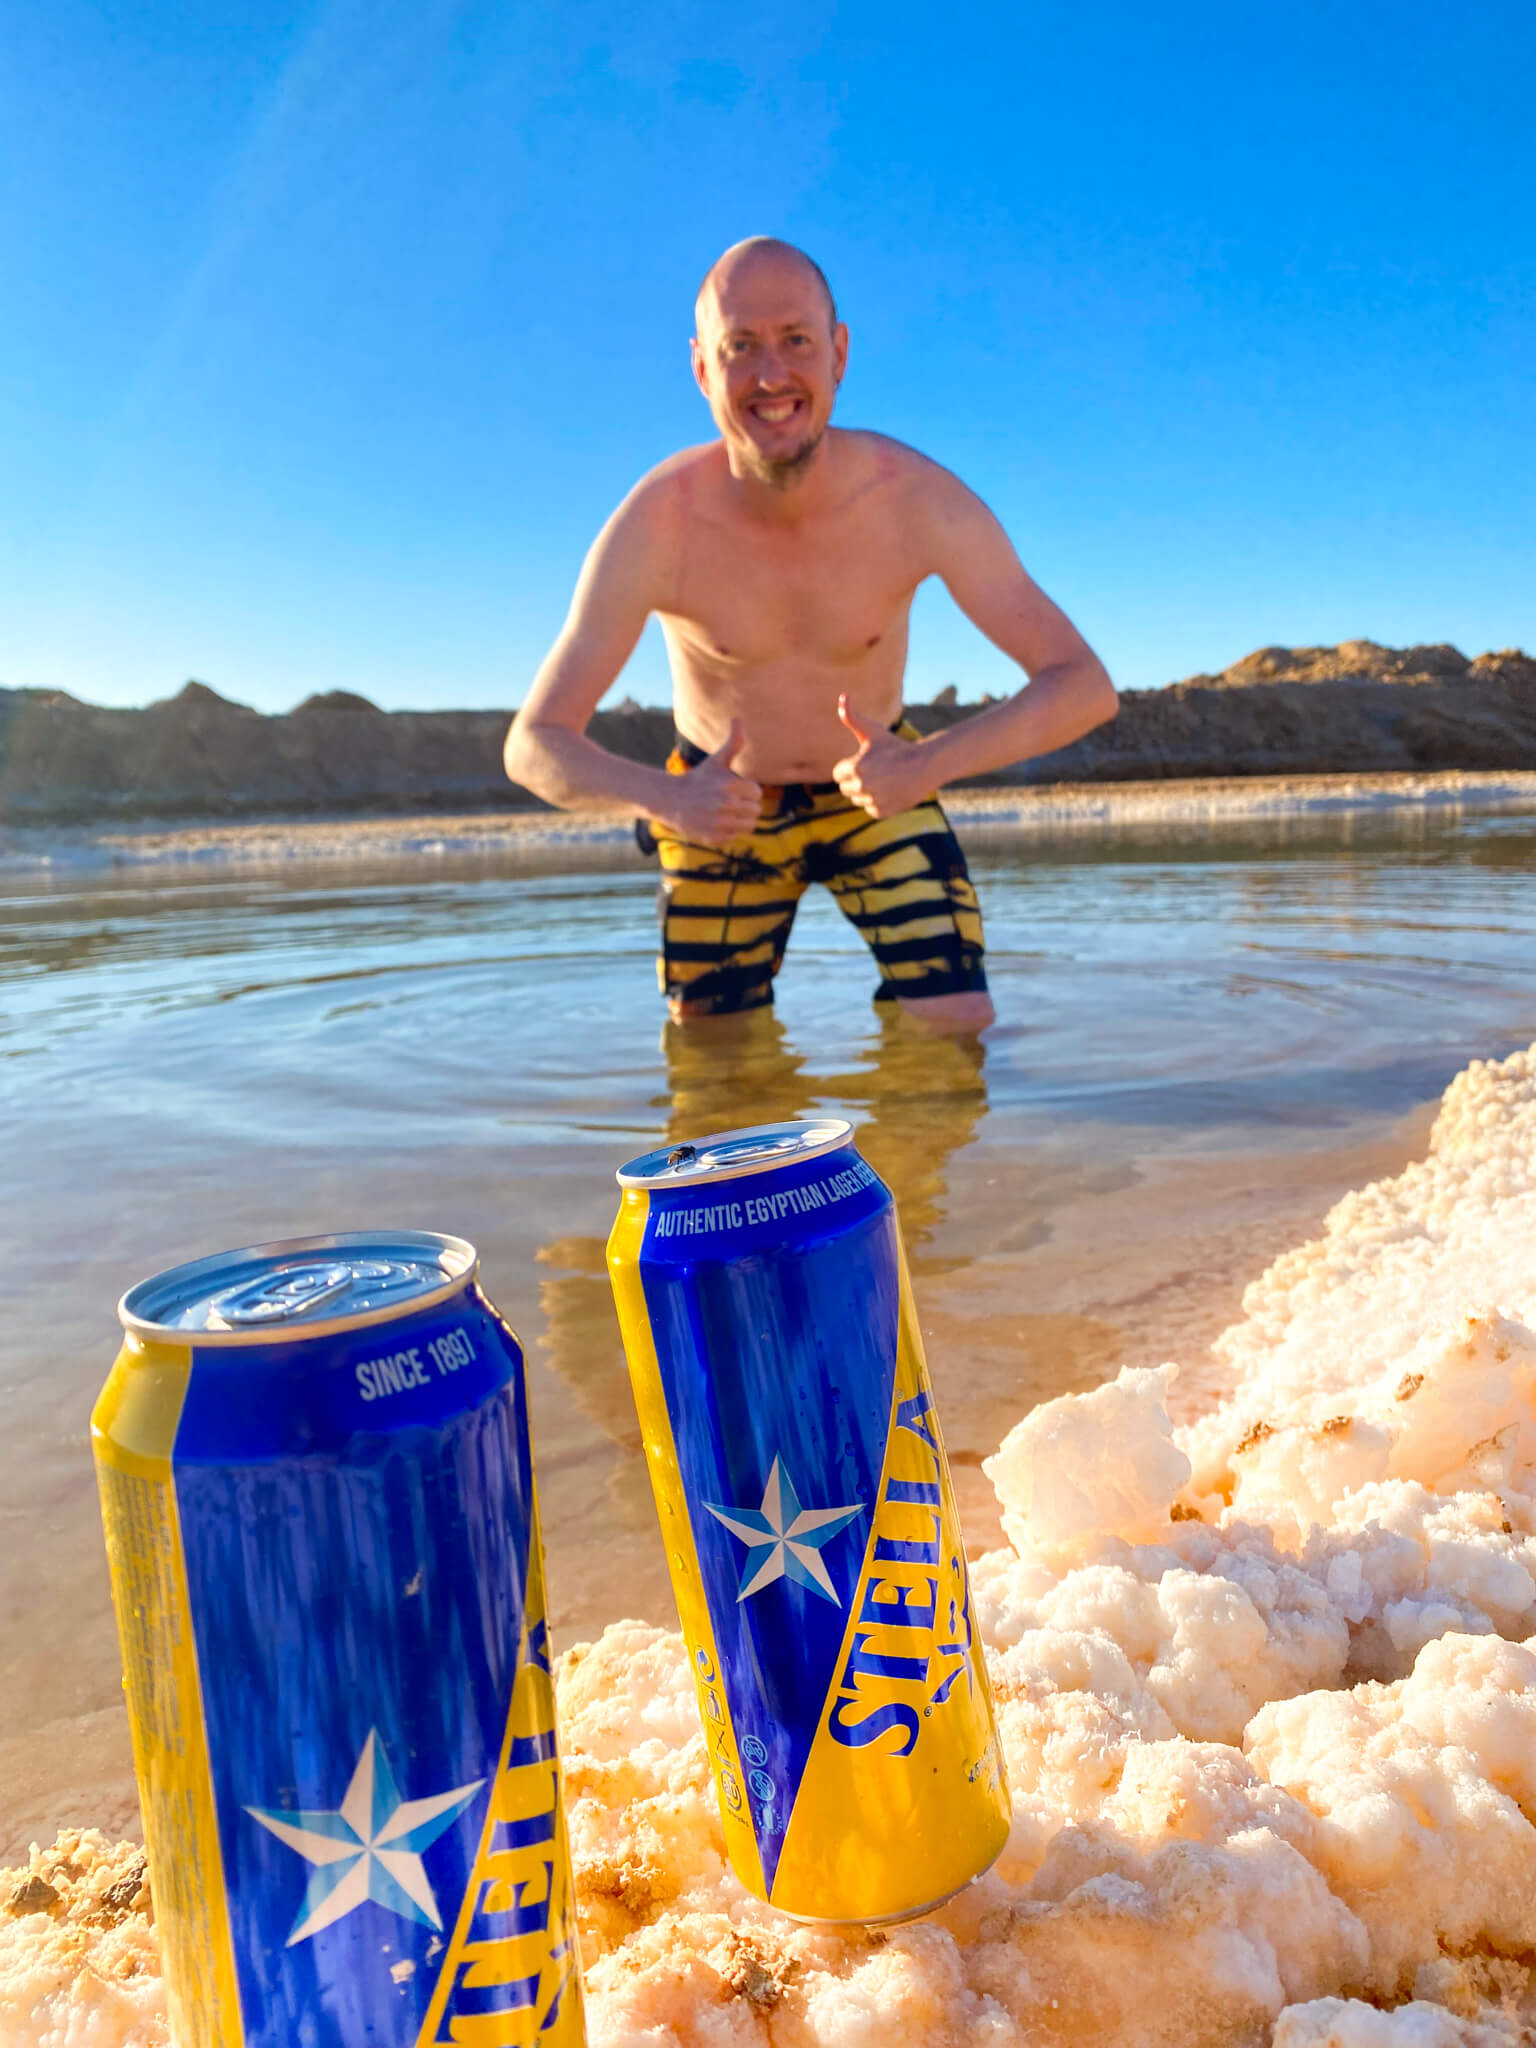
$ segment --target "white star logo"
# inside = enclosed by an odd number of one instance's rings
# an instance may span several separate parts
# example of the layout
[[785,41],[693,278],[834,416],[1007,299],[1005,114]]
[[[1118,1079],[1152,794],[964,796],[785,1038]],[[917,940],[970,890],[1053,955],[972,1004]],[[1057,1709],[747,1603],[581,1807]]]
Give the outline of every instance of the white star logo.
[[[759,1510],[727,1509],[705,1502],[708,1511],[749,1549],[737,1604],[785,1576],[838,1605],[842,1605],[820,1555],[820,1548],[862,1511],[862,1504],[818,1510],[801,1509],[792,1481],[776,1455]],[[765,1549],[767,1553],[757,1562],[756,1552]]]
[[383,1742],[370,1729],[339,1811],[286,1813],[279,1810],[245,1809],[256,1821],[316,1868],[287,1944],[291,1946],[332,1925],[369,1899],[404,1917],[441,1930],[442,1922],[420,1856],[467,1806],[485,1779],[426,1799],[401,1801]]

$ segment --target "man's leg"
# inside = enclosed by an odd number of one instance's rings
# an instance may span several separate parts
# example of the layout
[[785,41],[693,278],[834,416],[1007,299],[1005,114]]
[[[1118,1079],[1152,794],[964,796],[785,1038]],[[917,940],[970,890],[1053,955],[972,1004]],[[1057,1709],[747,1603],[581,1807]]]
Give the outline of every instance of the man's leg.
[[658,980],[673,1022],[683,1024],[750,1011],[772,1004],[773,987],[804,885],[796,876],[750,849],[725,851],[696,846],[656,833],[663,874],[657,891],[662,944],[657,962]]
[[938,802],[930,801],[893,817],[862,821],[827,845],[817,864],[842,909],[870,946],[883,975],[875,1000],[892,1004],[928,1032],[957,1035],[978,1033],[996,1019],[983,965],[984,937],[978,904],[963,853]]
[[981,1031],[995,1021],[996,1011],[989,993],[985,988],[925,997],[898,996],[894,999],[899,1009],[917,1021],[925,1030],[942,1035],[967,1035]]

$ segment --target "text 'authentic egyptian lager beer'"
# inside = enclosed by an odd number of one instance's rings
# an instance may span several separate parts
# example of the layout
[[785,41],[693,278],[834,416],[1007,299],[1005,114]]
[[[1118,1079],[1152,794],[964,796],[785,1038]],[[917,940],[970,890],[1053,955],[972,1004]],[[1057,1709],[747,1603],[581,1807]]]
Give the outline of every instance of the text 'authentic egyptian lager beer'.
[[238,1251],[177,1268],[132,1288],[119,1307],[127,1338],[93,1414],[93,1437],[172,2027],[179,2048],[577,2048],[584,2038],[569,1864],[560,1794],[541,1554],[521,1348],[477,1285],[474,1249],[457,1238],[402,1233],[334,1236]]
[[848,1123],[826,1120],[729,1132],[637,1158],[618,1173],[623,1203],[609,1245],[610,1269],[677,1601],[709,1740],[731,1864],[749,1889],[789,1915],[861,1923],[909,1917],[936,1904],[992,1864],[1009,1831],[1009,1806],[949,1474],[936,1420],[890,1192],[856,1152]]

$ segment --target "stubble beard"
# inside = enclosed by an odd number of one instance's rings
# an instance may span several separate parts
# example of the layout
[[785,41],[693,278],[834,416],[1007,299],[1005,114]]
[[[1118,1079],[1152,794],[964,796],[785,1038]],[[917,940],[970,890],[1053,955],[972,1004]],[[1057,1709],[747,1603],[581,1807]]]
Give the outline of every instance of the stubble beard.
[[804,473],[823,441],[826,429],[824,424],[790,456],[774,459],[766,458],[754,448],[749,464],[753,475],[772,489],[781,491],[791,488]]

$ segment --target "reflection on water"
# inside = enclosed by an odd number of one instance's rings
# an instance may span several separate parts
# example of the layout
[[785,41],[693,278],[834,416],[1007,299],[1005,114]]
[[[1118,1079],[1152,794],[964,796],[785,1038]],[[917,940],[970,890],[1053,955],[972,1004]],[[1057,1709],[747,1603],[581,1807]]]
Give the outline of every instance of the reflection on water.
[[665,1025],[662,1038],[668,1090],[654,1104],[665,1111],[664,1141],[671,1143],[739,1125],[792,1119],[831,1111],[856,1123],[860,1150],[890,1186],[900,1207],[904,1236],[915,1273],[956,1263],[925,1252],[942,1215],[949,1160],[972,1141],[987,1107],[985,1043],[977,1039],[935,1037],[884,1004],[874,1010],[874,1033],[850,1048],[850,1064],[816,1070],[774,1011],[760,1011],[739,1019],[701,1019],[701,1025]]
[[[846,1071],[816,1072],[773,1009],[661,1027],[667,1090],[651,1100],[664,1117],[660,1141],[668,1145],[737,1127],[834,1112],[856,1123],[858,1148],[894,1192],[914,1280],[967,1263],[963,1254],[929,1249],[944,1208],[949,1160],[973,1140],[987,1105],[984,1044],[976,1039],[937,1038],[883,1004],[876,1009],[876,1034],[857,1048],[855,1061]],[[539,1247],[542,1346],[584,1413],[615,1442],[636,1451],[640,1440],[606,1267],[605,1237],[570,1235]]]

